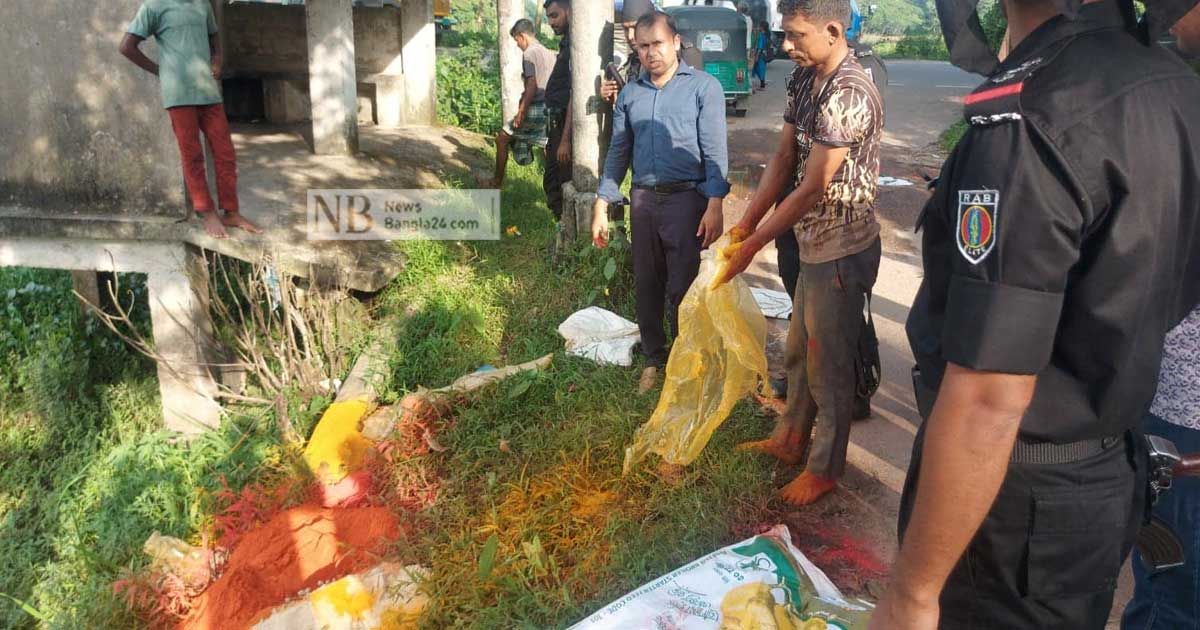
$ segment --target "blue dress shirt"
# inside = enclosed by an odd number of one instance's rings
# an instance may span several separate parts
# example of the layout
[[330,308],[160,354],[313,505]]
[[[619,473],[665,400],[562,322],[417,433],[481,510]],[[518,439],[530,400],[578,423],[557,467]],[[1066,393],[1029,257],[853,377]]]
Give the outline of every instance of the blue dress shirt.
[[600,197],[611,203],[622,200],[619,188],[632,161],[634,184],[648,186],[686,182],[696,182],[698,192],[708,198],[723,198],[729,193],[726,109],[723,89],[717,79],[680,61],[676,74],[661,88],[654,85],[647,71],[621,91],[614,108],[613,133],[598,193]]

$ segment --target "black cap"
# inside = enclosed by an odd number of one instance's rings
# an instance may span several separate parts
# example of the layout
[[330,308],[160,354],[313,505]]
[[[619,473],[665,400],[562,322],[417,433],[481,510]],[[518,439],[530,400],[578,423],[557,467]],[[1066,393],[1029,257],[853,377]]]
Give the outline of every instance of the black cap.
[[619,19],[621,23],[635,22],[641,17],[646,14],[656,10],[652,0],[624,0],[623,8],[620,13]]

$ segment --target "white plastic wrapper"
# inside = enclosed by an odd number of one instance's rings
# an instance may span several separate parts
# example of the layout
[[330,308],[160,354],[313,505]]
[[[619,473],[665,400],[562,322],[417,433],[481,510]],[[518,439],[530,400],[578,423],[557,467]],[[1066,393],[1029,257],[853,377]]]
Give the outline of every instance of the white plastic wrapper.
[[639,330],[636,324],[608,310],[592,306],[577,312],[568,317],[558,328],[558,333],[564,337],[568,354],[585,358],[600,364],[615,365],[627,367],[633,364],[633,348],[640,340]]
[[757,304],[765,317],[777,319],[787,319],[793,311],[793,300],[784,292],[755,287],[751,287],[751,292]]
[[632,630],[670,628],[680,630],[858,630],[866,627],[873,605],[864,601],[849,602],[826,575],[792,544],[787,526],[777,525],[768,532],[710,554],[629,593],[576,624],[571,630]]

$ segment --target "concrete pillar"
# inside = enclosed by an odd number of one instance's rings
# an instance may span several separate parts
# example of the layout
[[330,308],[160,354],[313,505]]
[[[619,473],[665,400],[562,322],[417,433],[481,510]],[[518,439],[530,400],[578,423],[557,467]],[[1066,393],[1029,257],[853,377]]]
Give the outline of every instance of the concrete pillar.
[[379,127],[387,128],[397,128],[403,126],[405,122],[405,109],[406,105],[404,79],[404,75],[384,75],[377,78],[375,82],[377,110],[376,114]]
[[503,121],[507,122],[516,116],[524,84],[521,79],[522,65],[522,53],[509,33],[516,22],[524,17],[523,0],[497,0],[499,56]]
[[577,237],[590,227],[591,207],[587,200],[594,199],[602,166],[601,157],[609,142],[602,132],[610,109],[599,96],[599,87],[605,65],[612,59],[614,6],[612,2],[576,2],[572,4],[570,19],[572,76],[573,156],[573,185],[576,200],[567,207],[574,207],[574,229],[569,222],[564,228],[569,236]]
[[376,121],[379,126],[385,128],[397,128],[405,125],[406,105],[402,31],[403,27],[401,10],[389,12],[390,17],[396,21],[397,33],[401,34],[395,44],[395,55],[381,73],[373,76],[370,80],[374,85],[375,89]]
[[221,408],[216,401],[218,389],[208,366],[216,354],[208,301],[208,274],[203,255],[194,246],[179,244],[170,246],[170,256],[165,265],[149,272],[147,282],[155,349],[162,359],[157,370],[165,421],[168,429],[187,434],[194,434],[219,425]]
[[412,125],[433,125],[436,121],[436,71],[435,50],[436,42],[432,0],[407,0],[401,5],[402,59],[405,93],[405,123]]
[[307,30],[309,84],[312,106],[313,141],[315,153],[348,155],[358,151],[358,108],[352,0],[307,0],[305,6]]

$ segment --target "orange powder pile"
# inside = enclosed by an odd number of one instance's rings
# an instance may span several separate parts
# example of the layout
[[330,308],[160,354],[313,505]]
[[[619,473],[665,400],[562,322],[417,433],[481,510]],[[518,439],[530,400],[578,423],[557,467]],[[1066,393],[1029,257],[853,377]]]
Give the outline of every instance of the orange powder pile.
[[179,625],[179,630],[235,630],[250,627],[300,591],[315,588],[324,582],[366,569],[378,562],[389,544],[401,536],[402,530],[395,515],[386,508],[372,507],[328,510],[309,504],[283,511],[259,528],[245,535],[230,556],[224,573],[195,603],[190,616]]

